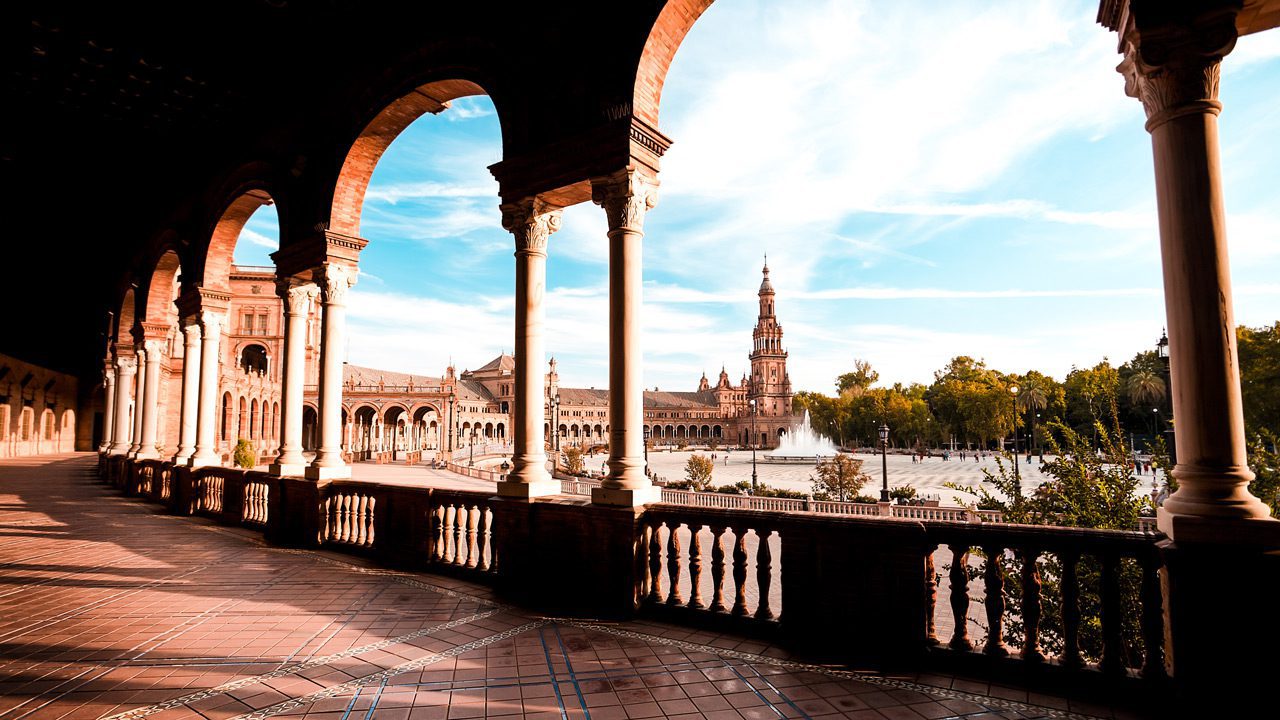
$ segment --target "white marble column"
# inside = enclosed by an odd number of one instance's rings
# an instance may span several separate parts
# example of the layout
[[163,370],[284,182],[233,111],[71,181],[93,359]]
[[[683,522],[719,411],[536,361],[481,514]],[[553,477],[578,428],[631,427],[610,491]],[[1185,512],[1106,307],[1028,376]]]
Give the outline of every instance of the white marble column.
[[191,316],[183,320],[182,330],[184,335],[183,371],[181,387],[181,410],[179,430],[179,445],[173,460],[174,465],[188,465],[196,450],[201,364],[201,327],[197,316]]
[[635,169],[630,168],[610,176],[592,180],[593,201],[604,208],[608,221],[609,255],[609,299],[610,409],[611,425],[608,475],[592,493],[592,503],[633,507],[660,501],[660,491],[645,474],[643,435],[643,368],[641,336],[643,222],[646,211],[656,204],[656,180]]
[[196,448],[190,462],[192,468],[220,464],[221,458],[217,450],[216,430],[219,407],[219,348],[223,313],[205,310],[200,316],[202,325],[200,359],[199,393]]
[[116,411],[115,405],[116,401],[115,384],[115,369],[113,364],[108,364],[105,369],[104,376],[104,432],[102,442],[99,447],[99,452],[109,452],[113,441],[113,434]]
[[547,245],[549,236],[561,227],[562,210],[536,199],[501,205],[504,228],[515,235],[516,249],[514,375],[513,430],[515,441],[511,472],[497,486],[500,495],[526,498],[558,494],[561,486],[547,472],[543,430],[543,397],[544,331]]
[[129,420],[130,395],[134,391],[137,360],[133,355],[118,357],[115,364],[116,378],[115,417],[113,423],[114,438],[108,453],[114,455],[127,455],[130,449],[131,437],[131,424]]
[[322,314],[322,327],[320,357],[319,407],[320,443],[315,460],[305,471],[306,478],[319,480],[348,478],[352,475],[341,454],[341,427],[343,367],[346,334],[345,321],[345,302],[347,291],[355,282],[354,270],[335,264],[327,264],[315,274],[321,292]]
[[1148,116],[1146,127],[1152,138],[1168,333],[1177,464],[1172,472],[1180,487],[1159,510],[1158,527],[1174,539],[1212,540],[1222,537],[1221,521],[1269,518],[1269,509],[1246,487],[1255,476],[1248,468],[1231,291],[1217,121],[1222,104],[1217,100],[1221,58],[1235,46],[1235,29],[1230,19],[1224,19],[1218,31],[1209,32],[1209,25],[1175,33],[1163,32],[1144,39],[1135,31],[1126,38],[1125,58],[1118,69],[1126,78],[1126,93],[1141,100]]
[[146,356],[145,373],[140,381],[144,388],[141,412],[141,429],[138,451],[134,454],[135,459],[156,459],[160,457],[156,445],[160,406],[160,381],[165,341],[152,339],[145,341],[145,352]]
[[302,476],[307,465],[302,453],[303,394],[305,378],[305,350],[307,321],[310,304],[319,295],[319,288],[313,283],[290,285],[282,283],[280,290],[285,302],[285,339],[282,392],[280,407],[280,454],[268,470],[275,475]]
[[151,359],[147,353],[145,343],[136,343],[135,348],[135,356],[137,360],[137,371],[134,377],[134,399],[132,421],[131,442],[129,448],[129,456],[134,459],[141,447],[142,427],[145,405],[147,401],[146,394],[146,371]]

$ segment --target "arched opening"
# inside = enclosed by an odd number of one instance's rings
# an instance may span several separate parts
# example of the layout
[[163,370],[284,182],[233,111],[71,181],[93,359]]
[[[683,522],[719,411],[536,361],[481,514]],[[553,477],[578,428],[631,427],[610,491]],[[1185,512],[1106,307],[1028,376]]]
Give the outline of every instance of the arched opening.
[[303,446],[304,450],[311,452],[315,451],[317,444],[317,431],[318,419],[316,407],[309,405],[304,405],[302,420],[303,434]]
[[262,345],[257,343],[244,346],[239,355],[238,364],[242,372],[249,374],[266,375],[268,367],[268,360],[267,349]]
[[384,410],[382,416],[382,450],[392,452],[392,460],[399,459],[399,452],[405,449],[405,438],[404,434],[405,428],[403,422],[407,412],[403,406],[393,405]]
[[[34,410],[28,406],[22,409],[20,424],[20,433],[19,437],[21,442],[29,443],[33,440],[35,419]],[[29,448],[23,451],[29,453]]]
[[257,398],[251,400],[249,422],[249,428],[247,433],[248,439],[254,440],[258,438],[257,430],[259,426],[259,406]]
[[219,437],[225,443],[230,442],[232,431],[232,425],[233,421],[232,412],[232,401],[231,394],[228,392],[223,394],[220,416],[220,428]]
[[352,454],[355,461],[368,460],[377,449],[377,438],[375,432],[378,415],[377,409],[370,405],[362,405],[354,410],[353,414],[354,424],[352,446]]
[[181,378],[185,352],[176,303],[181,287],[179,280],[182,270],[180,257],[174,249],[165,249],[153,264],[149,277],[143,285],[146,294],[142,294],[144,331],[147,341],[160,341],[161,352],[158,358],[148,358],[149,363],[158,360],[161,381],[157,386],[159,390],[156,398],[143,398],[146,403],[154,403],[157,417],[156,440],[160,457],[167,456],[178,446],[180,431],[179,422],[169,422],[171,415],[176,421],[181,405]]
[[241,396],[238,400],[238,412],[236,416],[236,422],[235,431],[233,438],[237,444],[242,439],[246,439],[249,430],[248,417],[248,405],[245,397]]

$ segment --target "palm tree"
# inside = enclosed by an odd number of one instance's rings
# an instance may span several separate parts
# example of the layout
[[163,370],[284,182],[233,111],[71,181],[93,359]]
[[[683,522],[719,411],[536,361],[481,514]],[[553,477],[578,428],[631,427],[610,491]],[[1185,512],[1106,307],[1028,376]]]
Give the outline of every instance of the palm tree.
[[1130,399],[1135,405],[1143,406],[1158,403],[1164,399],[1166,391],[1164,381],[1157,373],[1150,370],[1143,369],[1135,371],[1128,379],[1126,389]]
[[1041,377],[1025,377],[1017,399],[1017,405],[1019,410],[1029,415],[1031,422],[1031,439],[1028,445],[1028,453],[1035,440],[1035,416],[1029,413],[1042,410],[1047,406],[1048,400],[1046,388],[1046,384]]

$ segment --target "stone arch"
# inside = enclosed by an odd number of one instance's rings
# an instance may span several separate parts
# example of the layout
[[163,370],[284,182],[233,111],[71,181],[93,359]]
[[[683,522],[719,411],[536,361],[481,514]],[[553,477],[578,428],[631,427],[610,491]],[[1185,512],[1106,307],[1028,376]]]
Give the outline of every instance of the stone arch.
[[231,268],[236,245],[244,226],[252,215],[262,206],[274,204],[274,198],[265,188],[251,187],[240,192],[225,207],[213,227],[201,262],[200,283],[206,288],[225,291],[229,290]]
[[158,256],[150,266],[146,282],[141,285],[139,294],[143,312],[142,317],[143,322],[162,324],[173,324],[177,318],[177,311],[174,301],[178,295],[179,281],[183,274],[181,258],[175,248],[166,246],[161,249]]
[[39,434],[38,439],[40,443],[42,451],[49,451],[46,445],[52,444],[55,439],[56,431],[56,418],[54,412],[50,409],[46,408],[41,412]]
[[258,439],[258,435],[257,430],[259,426],[259,402],[257,398],[253,398],[250,403],[248,439]]
[[483,436],[487,439],[492,439],[494,436],[494,426],[492,422],[486,422],[483,427]]
[[222,397],[220,420],[220,431],[219,436],[221,440],[225,442],[229,440],[231,420],[232,404],[231,393],[225,392]]
[[316,406],[309,404],[304,404],[302,417],[303,437],[303,446],[304,450],[312,451],[317,447],[316,436],[318,421],[318,410]]
[[242,372],[250,373],[267,374],[269,367],[269,356],[266,346],[258,342],[245,342],[236,352],[237,365]]
[[644,44],[636,73],[632,106],[633,114],[656,128],[658,123],[661,94],[670,65],[683,40],[699,17],[704,13],[714,0],[668,0],[659,13]]
[[236,430],[236,437],[232,439],[237,442],[244,437],[244,433],[245,427],[248,422],[248,405],[245,396],[240,396],[238,400],[238,410]]
[[400,416],[408,413],[408,408],[405,404],[397,402],[393,402],[382,407],[381,415],[384,422],[389,425],[398,422]]
[[118,344],[130,347],[134,344],[133,332],[136,321],[136,294],[132,283],[125,290],[121,298],[118,312],[115,319],[116,323],[113,329],[115,339]]
[[333,189],[329,226],[332,231],[351,236],[359,236],[361,215],[366,191],[375,168],[385,151],[400,133],[417,119],[428,113],[437,114],[447,109],[449,101],[462,97],[488,94],[477,83],[464,79],[443,79],[423,84],[384,105],[359,133],[344,158]]
[[495,426],[495,435],[498,439],[505,440],[506,436],[506,431],[504,423],[499,422]]
[[19,440],[23,442],[30,442],[35,434],[35,419],[33,407],[23,407],[21,412],[19,434]]

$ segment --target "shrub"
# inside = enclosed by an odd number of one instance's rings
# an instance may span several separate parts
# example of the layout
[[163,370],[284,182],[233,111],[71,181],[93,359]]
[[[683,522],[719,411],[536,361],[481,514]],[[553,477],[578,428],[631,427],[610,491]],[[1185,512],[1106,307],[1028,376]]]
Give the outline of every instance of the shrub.
[[569,475],[576,476],[582,475],[584,471],[583,451],[578,446],[571,446],[564,451],[564,462],[565,470]]
[[870,477],[861,472],[863,461],[844,454],[838,454],[831,458],[820,462],[816,468],[817,478],[812,478],[814,497],[824,496],[841,501],[845,501],[859,492],[865,483],[869,481]]
[[257,457],[252,444],[247,439],[239,439],[233,453],[233,460],[236,466],[247,469],[253,468],[256,464]]
[[714,468],[714,464],[708,457],[694,454],[687,460],[685,470],[687,479],[690,487],[695,490],[703,490],[710,486]]
[[900,504],[906,504],[917,496],[917,490],[912,485],[906,485],[901,487],[895,488],[890,490],[890,498],[897,501]]
[[741,494],[741,490],[735,485],[723,485],[715,488],[714,492],[724,494]]

